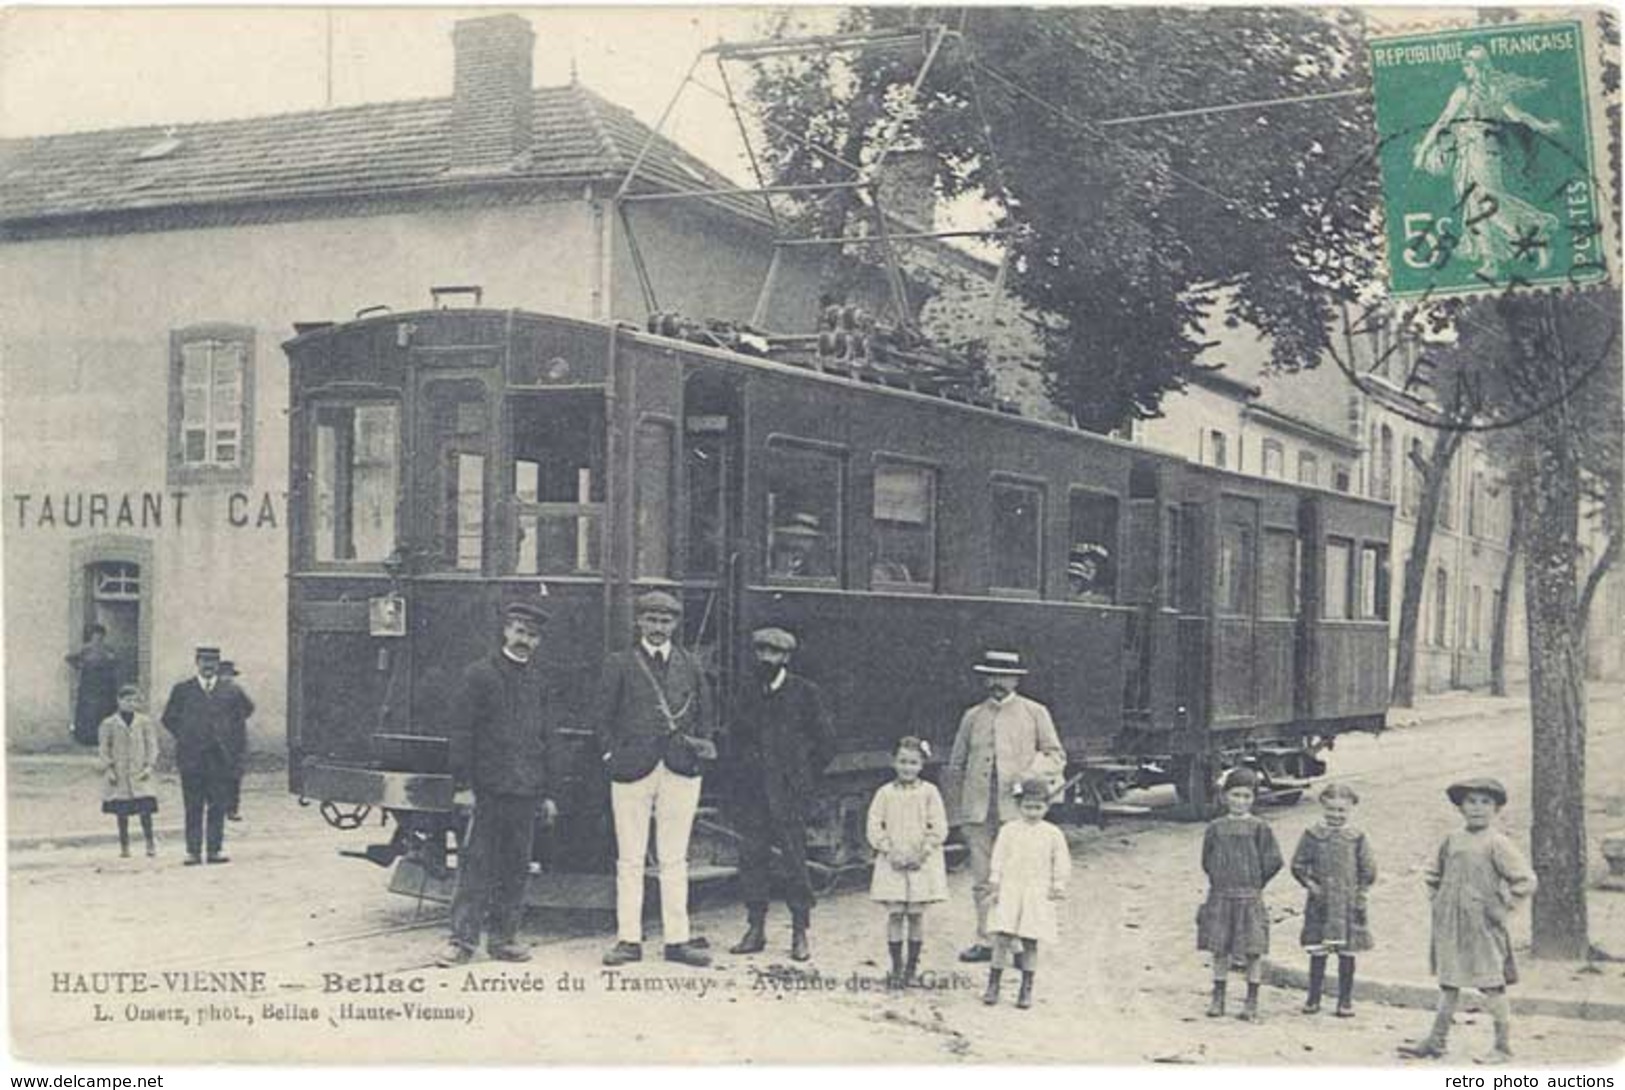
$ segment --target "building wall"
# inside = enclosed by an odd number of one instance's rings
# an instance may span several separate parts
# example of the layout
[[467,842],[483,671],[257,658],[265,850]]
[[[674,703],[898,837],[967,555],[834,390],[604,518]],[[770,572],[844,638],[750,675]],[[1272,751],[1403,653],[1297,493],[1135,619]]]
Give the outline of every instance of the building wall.
[[[9,744],[29,748],[61,742],[71,713],[70,672],[61,660],[76,643],[84,619],[82,565],[90,559],[130,555],[143,560],[150,659],[142,673],[152,708],[160,707],[170,683],[190,673],[193,646],[218,642],[238,664],[260,708],[252,726],[255,746],[280,749],[284,726],[287,430],[284,342],[296,320],[341,319],[378,302],[403,309],[427,306],[432,284],[482,284],[486,303],[585,316],[591,313],[596,238],[586,203],[574,202],[13,243],[0,250],[0,349],[3,353],[6,718]],[[167,469],[171,330],[199,323],[229,323],[253,330],[253,459],[251,480],[231,485],[170,485]]]

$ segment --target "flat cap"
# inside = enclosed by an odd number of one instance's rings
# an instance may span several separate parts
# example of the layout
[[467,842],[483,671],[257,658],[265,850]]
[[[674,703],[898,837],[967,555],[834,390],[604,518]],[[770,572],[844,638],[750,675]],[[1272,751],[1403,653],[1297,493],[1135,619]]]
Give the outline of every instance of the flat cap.
[[682,605],[676,596],[665,591],[652,590],[639,595],[635,601],[635,609],[637,614],[660,613],[676,616],[682,614]]
[[537,603],[525,600],[518,600],[505,603],[502,608],[502,614],[505,621],[516,620],[523,620],[538,625],[545,625],[550,620],[550,614]]
[[219,670],[222,675],[233,676],[237,674],[236,666],[233,660],[226,659],[221,659],[219,663]]
[[1227,791],[1233,788],[1242,787],[1257,791],[1259,784],[1258,774],[1250,768],[1243,766],[1238,766],[1229,770],[1222,779],[1221,786],[1222,790]]
[[788,653],[796,650],[798,642],[793,634],[779,627],[764,627],[755,630],[752,634],[751,641],[754,646],[764,646]]
[[1494,798],[1498,806],[1505,806],[1508,798],[1506,789],[1502,783],[1494,778],[1482,777],[1461,780],[1451,784],[1446,791],[1447,796],[1453,805],[1459,806],[1467,794],[1476,792],[1487,794]]

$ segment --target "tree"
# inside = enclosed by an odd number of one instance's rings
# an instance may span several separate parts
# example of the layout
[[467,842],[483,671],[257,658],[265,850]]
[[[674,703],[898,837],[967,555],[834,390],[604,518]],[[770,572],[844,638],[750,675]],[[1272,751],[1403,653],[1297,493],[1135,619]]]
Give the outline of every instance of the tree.
[[1421,483],[1410,550],[1406,563],[1396,641],[1395,663],[1391,691],[1391,704],[1401,707],[1413,707],[1415,697],[1415,670],[1420,618],[1432,545],[1445,488],[1457,452],[1466,434],[1456,413],[1460,412],[1460,394],[1454,394],[1454,410],[1442,413],[1429,455],[1423,458],[1410,451],[1406,455],[1416,466]]
[[[1589,953],[1586,893],[1585,773],[1586,712],[1585,626],[1579,570],[1581,514],[1587,490],[1618,500],[1621,366],[1618,292],[1531,295],[1511,292],[1471,308],[1455,355],[1472,360],[1476,426],[1491,428],[1495,450],[1509,464],[1524,577],[1531,709],[1531,849],[1542,879],[1533,906],[1533,954],[1538,957],[1580,959]],[[1605,570],[1606,550],[1593,570]]]
[[1518,501],[1519,491],[1510,479],[1505,483],[1510,489],[1509,509],[1510,519],[1506,553],[1492,620],[1490,667],[1490,689],[1493,696],[1508,696],[1506,673],[1507,639],[1511,599],[1516,574],[1521,553],[1523,507]]
[[[1268,334],[1281,367],[1312,366],[1327,341],[1336,298],[1372,272],[1367,236],[1375,194],[1375,171],[1346,175],[1345,150],[1372,132],[1369,101],[1355,91],[1367,78],[1359,24],[1352,16],[1305,9],[962,9],[864,8],[842,14],[841,31],[939,25],[949,27],[919,88],[921,51],[875,50],[759,61],[751,93],[763,114],[767,169],[775,183],[845,181],[899,138],[925,148],[935,160],[934,183],[944,198],[977,194],[995,203],[1009,256],[1008,290],[1045,318],[1045,360],[1051,395],[1083,427],[1103,431],[1156,412],[1162,393],[1182,386],[1203,347],[1201,325],[1216,284],[1229,284],[1222,307]],[[805,197],[797,222],[828,237],[854,233],[856,221],[875,218],[869,194],[843,188]],[[1286,100],[1293,104],[1190,114],[1190,106]],[[1102,74],[1137,72],[1135,80]]]

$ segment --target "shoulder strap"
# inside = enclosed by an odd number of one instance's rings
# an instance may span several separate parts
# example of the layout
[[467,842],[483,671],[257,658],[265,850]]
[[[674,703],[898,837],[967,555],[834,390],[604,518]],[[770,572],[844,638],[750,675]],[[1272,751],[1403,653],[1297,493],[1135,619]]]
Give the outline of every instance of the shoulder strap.
[[665,719],[670,731],[675,732],[679,730],[676,720],[686,713],[692,701],[692,694],[675,713],[671,708],[662,685],[650,669],[643,655],[634,649],[632,654],[641,671],[654,690],[662,715]]

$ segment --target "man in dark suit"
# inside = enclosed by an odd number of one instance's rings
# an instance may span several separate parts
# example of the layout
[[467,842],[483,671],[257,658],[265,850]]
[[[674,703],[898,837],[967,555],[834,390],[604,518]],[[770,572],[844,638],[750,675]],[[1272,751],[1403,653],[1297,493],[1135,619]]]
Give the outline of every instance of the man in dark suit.
[[247,698],[235,664],[232,660],[222,659],[218,665],[219,685],[236,687],[243,695],[243,700],[237,703],[243,715],[234,717],[227,725],[227,731],[223,741],[232,762],[232,773],[228,798],[227,821],[242,822],[240,811],[241,789],[247,749],[247,714],[253,710],[252,701]]
[[692,939],[688,915],[688,848],[705,765],[716,757],[713,699],[700,660],[671,641],[682,609],[678,598],[662,590],[641,594],[635,604],[638,643],[632,650],[611,656],[605,664],[599,710],[599,744],[611,782],[611,799],[617,846],[617,943],[602,959],[611,967],[641,960],[644,871],[651,815],[655,822],[665,959],[698,967],[709,964],[711,956]]
[[177,768],[180,773],[185,816],[186,866],[202,863],[206,832],[207,862],[214,865],[230,862],[223,853],[224,823],[230,804],[236,761],[232,750],[237,726],[245,722],[253,712],[253,704],[239,687],[223,682],[218,675],[220,653],[217,647],[201,646],[195,652],[197,675],[173,686],[162,716],[163,725],[175,739]]
[[517,941],[533,847],[534,821],[539,812],[548,824],[556,817],[556,806],[548,796],[554,764],[554,731],[547,711],[543,674],[534,661],[547,613],[529,600],[505,605],[500,648],[470,664],[464,672],[450,731],[450,764],[457,789],[474,791],[471,826],[460,850],[452,908],[450,942],[438,960],[443,967],[470,962],[485,930],[489,954],[500,961],[530,961],[531,951]]
[[742,684],[729,731],[737,763],[737,823],[743,836],[739,880],[748,915],[747,933],[730,951],[737,954],[758,953],[766,947],[765,926],[774,853],[792,920],[791,958],[800,962],[811,958],[807,933],[814,899],[806,862],[806,826],[808,803],[836,750],[836,734],[817,685],[787,669],[797,643],[794,635],[782,629],[769,626],[752,633],[754,671]]

